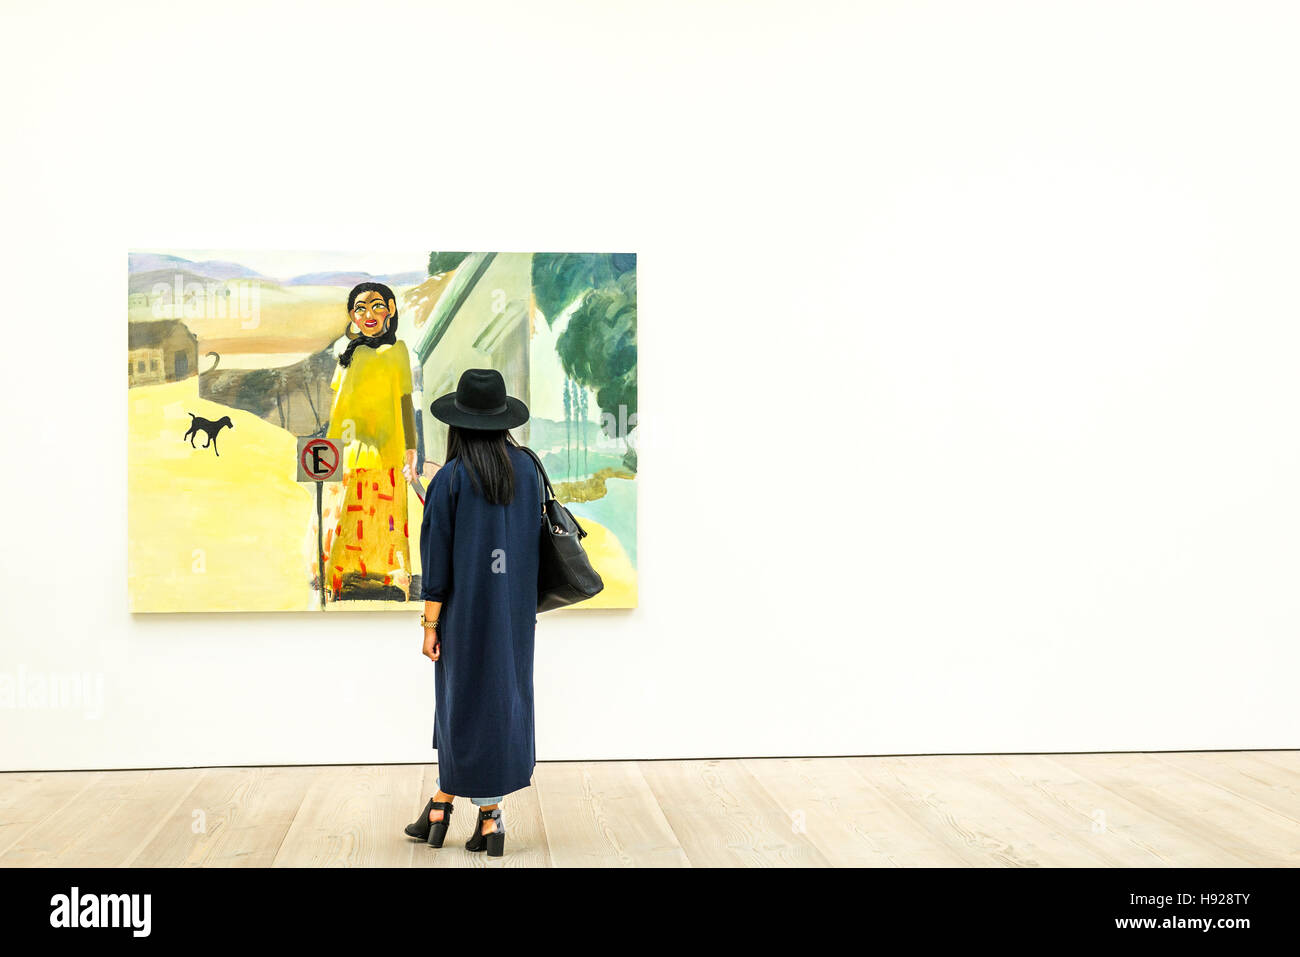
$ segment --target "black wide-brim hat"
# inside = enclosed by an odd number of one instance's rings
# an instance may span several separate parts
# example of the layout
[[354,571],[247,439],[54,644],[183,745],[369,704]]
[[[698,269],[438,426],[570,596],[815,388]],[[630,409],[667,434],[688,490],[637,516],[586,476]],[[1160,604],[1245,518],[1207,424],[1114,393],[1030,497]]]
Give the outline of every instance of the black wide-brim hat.
[[442,422],[461,428],[483,430],[497,430],[517,427],[529,419],[529,410],[523,401],[507,395],[504,380],[500,372],[494,369],[467,369],[462,373],[456,391],[439,397],[430,404],[430,412]]

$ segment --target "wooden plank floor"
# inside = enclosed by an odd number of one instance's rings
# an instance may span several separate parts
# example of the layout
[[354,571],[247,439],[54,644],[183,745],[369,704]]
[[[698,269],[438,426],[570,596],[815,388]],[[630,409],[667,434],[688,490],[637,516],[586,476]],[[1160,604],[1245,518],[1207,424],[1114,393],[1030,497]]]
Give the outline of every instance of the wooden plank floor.
[[0,866],[407,866],[892,867],[927,866],[979,867],[1300,866],[1300,751],[935,756],[545,763],[537,765],[532,787],[506,797],[507,855],[497,860],[463,850],[475,817],[468,801],[460,798],[445,848],[434,850],[401,834],[429,795],[437,768],[415,765],[221,768],[0,774]]

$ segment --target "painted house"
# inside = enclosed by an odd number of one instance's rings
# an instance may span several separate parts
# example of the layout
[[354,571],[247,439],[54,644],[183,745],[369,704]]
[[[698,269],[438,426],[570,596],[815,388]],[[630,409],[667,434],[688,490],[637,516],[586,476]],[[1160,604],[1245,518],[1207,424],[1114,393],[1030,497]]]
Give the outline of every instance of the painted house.
[[146,321],[132,321],[128,323],[129,387],[179,380],[197,372],[197,338],[180,319],[165,319]]
[[[529,352],[532,288],[532,253],[487,253],[468,254],[447,281],[427,318],[419,326],[410,345],[416,367],[414,384],[420,396],[415,404],[419,418],[423,457],[440,462],[446,439],[446,426],[428,414],[428,406],[435,397],[454,391],[465,368],[491,368],[501,371],[508,393],[529,401]],[[528,444],[528,423],[511,432],[520,443]]]

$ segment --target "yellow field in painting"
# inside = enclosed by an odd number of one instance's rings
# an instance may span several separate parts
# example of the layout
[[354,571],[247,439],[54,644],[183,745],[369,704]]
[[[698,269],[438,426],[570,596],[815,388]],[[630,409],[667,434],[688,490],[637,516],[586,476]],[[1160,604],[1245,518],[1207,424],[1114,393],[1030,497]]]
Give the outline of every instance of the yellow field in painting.
[[[128,581],[130,609],[137,612],[317,610],[310,584],[311,544],[306,540],[314,521],[315,490],[294,480],[296,437],[250,413],[199,398],[196,376],[178,382],[136,387],[128,390]],[[583,543],[606,584],[604,592],[581,607],[635,607],[637,599],[636,572],[622,546],[605,527],[583,519],[589,534]],[[188,412],[214,420],[229,414],[235,429],[222,429],[217,442],[221,456],[201,447],[206,437],[200,431],[193,450],[182,438],[191,422]],[[419,569],[418,527],[423,506],[408,485],[412,562]],[[401,608],[393,602],[346,602],[328,607],[350,610]]]
[[636,571],[623,547],[616,538],[606,527],[584,517],[581,521],[583,527],[588,533],[582,544],[594,567],[601,576],[605,586],[598,595],[574,607],[575,609],[598,608],[632,608],[637,606],[637,588]]

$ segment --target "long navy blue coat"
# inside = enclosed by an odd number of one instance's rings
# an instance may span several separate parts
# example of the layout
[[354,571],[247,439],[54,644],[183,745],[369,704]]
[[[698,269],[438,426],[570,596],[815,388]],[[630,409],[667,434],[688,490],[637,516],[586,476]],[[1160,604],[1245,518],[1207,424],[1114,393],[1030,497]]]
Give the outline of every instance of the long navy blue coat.
[[435,665],[435,706],[433,746],[438,752],[439,788],[450,794],[472,797],[503,795],[529,786],[535,763],[533,672],[539,553],[543,526],[538,475],[531,459],[520,449],[508,447],[515,470],[515,494],[509,505],[489,505],[470,479],[467,465],[454,458],[437,471],[427,490],[421,529],[422,599],[443,602],[440,618],[441,654]]

